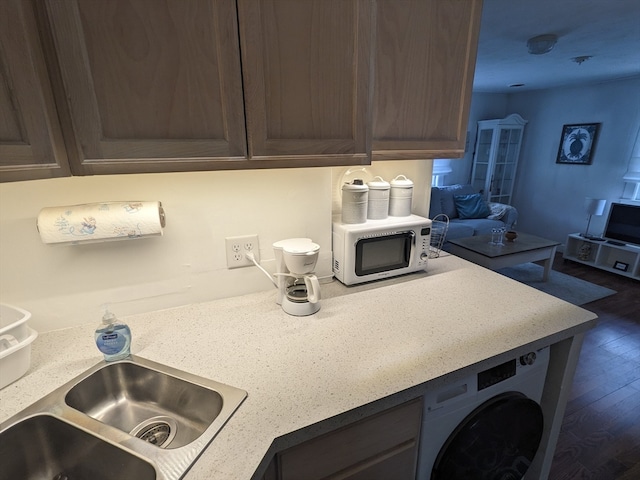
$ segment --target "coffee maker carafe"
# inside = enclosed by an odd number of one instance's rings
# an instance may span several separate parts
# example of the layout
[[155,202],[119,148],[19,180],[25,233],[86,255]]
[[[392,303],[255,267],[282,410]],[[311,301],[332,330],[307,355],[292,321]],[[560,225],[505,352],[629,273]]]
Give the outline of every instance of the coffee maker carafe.
[[313,274],[318,257],[320,246],[307,238],[293,238],[274,242],[273,247],[275,252],[276,268],[275,276],[277,281],[278,292],[277,297],[277,303],[281,305],[284,311],[290,315],[301,316],[315,314],[320,308],[320,289],[317,277]]

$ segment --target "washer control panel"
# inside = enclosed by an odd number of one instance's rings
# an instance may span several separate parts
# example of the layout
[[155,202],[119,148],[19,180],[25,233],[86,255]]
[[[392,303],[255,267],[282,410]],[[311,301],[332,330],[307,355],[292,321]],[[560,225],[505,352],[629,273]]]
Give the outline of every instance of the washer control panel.
[[477,380],[477,387],[478,391],[484,389],[501,382],[516,375],[520,369],[525,369],[529,368],[535,364],[537,357],[536,351],[531,351],[517,358],[515,358],[504,363],[478,373]]
[[520,357],[520,363],[522,366],[527,365],[533,365],[535,362],[537,357],[536,352],[530,352]]
[[489,387],[505,380],[511,377],[515,376],[517,364],[515,359],[513,359],[484,371],[478,373],[477,386],[478,391]]

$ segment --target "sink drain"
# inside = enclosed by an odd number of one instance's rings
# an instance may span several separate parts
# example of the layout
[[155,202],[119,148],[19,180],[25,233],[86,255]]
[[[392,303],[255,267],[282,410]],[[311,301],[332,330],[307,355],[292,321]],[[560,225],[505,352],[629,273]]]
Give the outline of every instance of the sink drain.
[[156,416],[142,422],[133,429],[130,434],[160,448],[165,448],[172,441],[175,436],[177,428],[177,424],[172,418],[163,416]]

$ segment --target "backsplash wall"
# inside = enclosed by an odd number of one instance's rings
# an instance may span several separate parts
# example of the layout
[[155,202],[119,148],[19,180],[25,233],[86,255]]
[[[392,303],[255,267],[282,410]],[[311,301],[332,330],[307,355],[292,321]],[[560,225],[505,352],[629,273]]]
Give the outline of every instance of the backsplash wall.
[[[291,169],[76,177],[0,184],[0,301],[20,306],[32,312],[31,326],[41,332],[89,323],[98,323],[107,302],[118,317],[270,289],[272,283],[255,267],[227,270],[224,243],[225,236],[259,234],[261,262],[269,271],[273,271],[273,242],[286,238],[303,236],[311,238],[322,247],[317,274],[327,276],[331,274],[331,221],[336,179],[340,179],[345,168]],[[164,236],[104,243],[77,245],[44,245],[36,231],[36,217],[42,207],[117,200],[161,200],[168,218]],[[414,212],[424,215],[427,210],[432,161],[403,161],[399,162],[376,162],[370,169],[388,179],[399,173],[404,173],[415,182]]]

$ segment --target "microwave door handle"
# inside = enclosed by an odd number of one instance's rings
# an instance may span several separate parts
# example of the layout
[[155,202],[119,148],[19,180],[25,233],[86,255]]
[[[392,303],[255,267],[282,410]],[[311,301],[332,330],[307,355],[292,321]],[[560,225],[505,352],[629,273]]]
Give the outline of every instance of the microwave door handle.
[[409,234],[409,247],[406,252],[406,257],[407,264],[411,265],[413,251],[415,250],[416,238],[416,236],[414,231],[410,231]]

